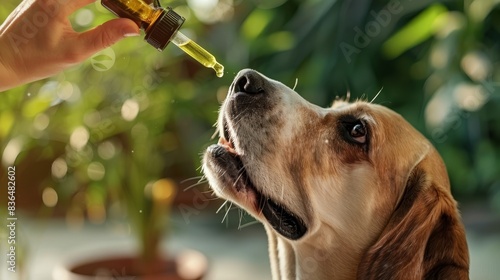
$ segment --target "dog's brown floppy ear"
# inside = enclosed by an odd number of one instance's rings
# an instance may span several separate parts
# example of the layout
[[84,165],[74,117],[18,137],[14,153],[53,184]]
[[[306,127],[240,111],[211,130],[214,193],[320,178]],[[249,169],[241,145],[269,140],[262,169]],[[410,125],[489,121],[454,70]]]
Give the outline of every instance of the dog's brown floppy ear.
[[469,261],[464,229],[459,217],[455,202],[451,196],[446,180],[435,177],[444,176],[435,173],[436,158],[427,157],[414,167],[408,178],[404,192],[389,221],[379,238],[367,251],[362,259],[358,271],[358,279],[405,279],[454,279],[459,280],[468,279]]

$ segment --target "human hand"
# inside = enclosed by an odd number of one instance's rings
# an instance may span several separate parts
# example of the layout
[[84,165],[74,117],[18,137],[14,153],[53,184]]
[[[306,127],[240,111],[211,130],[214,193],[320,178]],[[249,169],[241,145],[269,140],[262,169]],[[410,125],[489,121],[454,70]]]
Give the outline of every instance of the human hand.
[[68,18],[74,11],[97,0],[24,0],[19,5],[8,17],[0,27],[0,92],[21,84],[30,82],[48,77],[58,73],[69,67],[80,63],[98,51],[110,46],[125,37],[139,35],[139,27],[131,20],[123,18],[114,19],[85,32],[81,33],[75,32]]

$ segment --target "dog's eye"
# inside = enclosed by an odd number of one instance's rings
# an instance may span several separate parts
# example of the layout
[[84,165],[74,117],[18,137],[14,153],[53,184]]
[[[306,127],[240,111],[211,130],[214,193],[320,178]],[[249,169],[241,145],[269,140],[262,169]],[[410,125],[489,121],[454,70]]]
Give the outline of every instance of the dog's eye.
[[366,126],[363,121],[359,120],[355,120],[351,121],[347,121],[343,123],[348,139],[356,143],[361,144],[365,144],[367,139],[367,130]]
[[365,143],[366,141],[366,130],[365,126],[361,123],[357,123],[351,128],[350,132],[350,136],[356,141],[360,143]]

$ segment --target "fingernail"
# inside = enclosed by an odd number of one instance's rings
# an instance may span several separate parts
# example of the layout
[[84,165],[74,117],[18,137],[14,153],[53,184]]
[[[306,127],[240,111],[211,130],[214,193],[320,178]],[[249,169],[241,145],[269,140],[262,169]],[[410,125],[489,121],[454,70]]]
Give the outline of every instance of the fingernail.
[[127,37],[135,37],[140,36],[140,34],[136,32],[131,32],[133,33],[126,33],[122,36]]

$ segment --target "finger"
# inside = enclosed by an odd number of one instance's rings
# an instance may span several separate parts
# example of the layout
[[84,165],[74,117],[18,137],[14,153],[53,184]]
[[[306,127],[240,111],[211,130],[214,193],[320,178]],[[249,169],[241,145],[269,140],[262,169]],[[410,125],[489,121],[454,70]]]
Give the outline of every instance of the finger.
[[58,16],[67,16],[71,14],[78,9],[90,4],[96,2],[96,0],[35,0],[35,2],[29,1],[25,1],[30,3],[34,3],[44,12],[53,17]]
[[92,3],[94,3],[98,0],[57,0],[60,1],[67,1],[73,9],[73,11],[75,11],[79,9]]
[[131,20],[123,18],[117,18],[109,21],[91,30],[78,34],[78,43],[84,52],[90,55],[114,44],[125,37],[136,36],[140,35],[139,28],[136,23]]
[[98,0],[43,0],[49,2],[53,2],[54,5],[58,5],[63,9],[67,16],[71,14],[77,10],[92,3],[94,3]]

